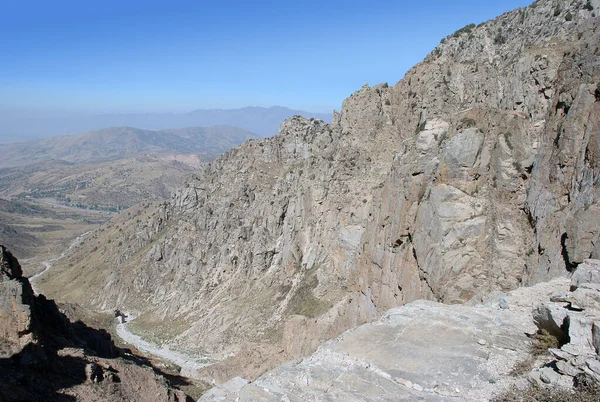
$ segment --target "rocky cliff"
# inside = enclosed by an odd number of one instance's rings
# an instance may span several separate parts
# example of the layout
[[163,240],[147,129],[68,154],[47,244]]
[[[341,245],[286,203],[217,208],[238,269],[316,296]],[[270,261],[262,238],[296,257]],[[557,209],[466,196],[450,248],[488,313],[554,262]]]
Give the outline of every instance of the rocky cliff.
[[599,2],[538,0],[529,7],[515,10],[478,26],[470,25],[451,35],[395,85],[365,86],[345,100],[331,125],[298,117],[283,122],[278,137],[248,142],[226,154],[194,176],[167,202],[135,219],[118,218],[93,236],[91,241],[57,269],[44,288],[56,296],[83,302],[100,309],[120,308],[138,313],[138,330],[183,346],[229,357],[204,373],[219,381],[240,374],[252,378],[276,362],[313,351],[321,343],[354,326],[377,319],[385,310],[420,298],[450,303],[477,302],[496,290],[508,290],[573,271],[585,258],[600,258],[599,239],[600,115]]

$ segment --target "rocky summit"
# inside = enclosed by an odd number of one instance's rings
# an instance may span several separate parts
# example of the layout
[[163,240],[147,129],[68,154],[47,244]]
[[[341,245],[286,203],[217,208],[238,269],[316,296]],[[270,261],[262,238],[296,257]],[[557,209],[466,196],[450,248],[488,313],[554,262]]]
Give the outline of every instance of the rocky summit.
[[[41,289],[54,297],[76,301],[96,309],[129,311],[137,317],[131,329],[181,349],[194,350],[220,361],[195,373],[218,384],[239,375],[251,381],[283,361],[313,353],[319,345],[361,324],[377,321],[318,349],[316,357],[326,374],[313,370],[309,359],[260,380],[269,390],[309,381],[316,385],[303,394],[308,400],[325,392],[333,374],[349,365],[381,384],[372,398],[382,398],[400,388],[409,401],[420,388],[434,390],[441,396],[465,395],[471,377],[489,382],[505,370],[514,350],[525,345],[524,327],[496,307],[472,307],[500,291],[505,292],[576,272],[587,259],[600,259],[600,30],[600,0],[540,0],[482,24],[467,26],[446,38],[397,84],[366,85],[346,99],[331,123],[297,117],[285,121],[274,138],[248,141],[194,174],[169,200],[129,219],[118,217],[92,235],[72,256],[57,264]],[[432,332],[446,333],[457,350],[442,349],[438,361],[417,362],[409,350],[395,350],[409,344],[422,351],[432,341],[431,354],[440,342],[413,323],[430,318]],[[445,371],[460,353],[457,378],[446,372],[437,380],[437,370]],[[345,385],[334,386],[339,399],[350,394],[352,374]],[[391,354],[407,364],[403,369],[384,359]],[[366,355],[371,336],[378,338],[371,355]],[[480,368],[485,359],[498,362],[499,367]],[[416,300],[425,300],[397,310],[386,311]],[[497,323],[508,319],[506,329]]]

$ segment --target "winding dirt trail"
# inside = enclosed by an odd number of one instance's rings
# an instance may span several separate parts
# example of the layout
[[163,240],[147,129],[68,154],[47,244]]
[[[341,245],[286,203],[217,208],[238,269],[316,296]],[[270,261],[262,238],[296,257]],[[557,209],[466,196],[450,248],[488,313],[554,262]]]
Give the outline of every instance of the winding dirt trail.
[[36,295],[40,294],[36,289],[34,281],[41,276],[47,273],[51,268],[53,263],[65,257],[67,253],[71,251],[71,250],[82,242],[84,237],[92,231],[87,232],[82,234],[76,237],[67,249],[65,250],[58,256],[42,262],[44,269],[28,278],[33,290]]

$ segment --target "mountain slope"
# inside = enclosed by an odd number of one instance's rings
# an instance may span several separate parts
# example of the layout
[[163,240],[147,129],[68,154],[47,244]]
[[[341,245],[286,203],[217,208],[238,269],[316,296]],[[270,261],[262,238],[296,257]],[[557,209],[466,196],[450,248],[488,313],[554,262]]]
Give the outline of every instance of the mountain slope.
[[96,210],[113,211],[125,209],[138,203],[168,198],[172,191],[183,184],[187,176],[201,167],[211,157],[206,155],[204,160],[196,155],[170,155],[148,155],[122,159],[116,161],[76,164],[59,161],[52,161],[20,167],[0,169],[0,196],[16,200],[40,199],[46,202]]
[[185,347],[195,347],[209,353],[229,357],[200,374],[223,380],[241,374],[250,379],[279,361],[313,351],[317,345],[351,327],[377,319],[385,310],[418,299],[433,299],[447,303],[478,302],[494,291],[510,289],[566,273],[586,258],[599,258],[599,178],[600,104],[596,90],[600,77],[598,18],[579,1],[564,1],[558,12],[553,0],[539,0],[530,7],[513,11],[477,27],[469,26],[450,36],[394,86],[366,86],[346,99],[331,125],[297,117],[284,122],[277,137],[249,142],[227,153],[187,181],[170,202],[151,208],[135,221],[120,217],[95,235],[95,240],[57,267],[44,289],[59,297],[81,301],[96,308],[121,308],[137,312],[137,331]]
[[0,243],[9,247],[20,256],[27,275],[31,275],[44,268],[43,261],[56,256],[59,250],[67,248],[74,238],[80,234],[96,228],[108,219],[105,213],[59,208],[55,208],[49,205],[21,200],[7,200],[0,198]]
[[252,138],[256,138],[255,134],[240,128],[227,126],[217,126],[213,127],[197,127],[178,130],[150,131],[129,127],[114,127],[77,135],[60,137],[3,145],[5,155],[0,162],[0,167],[12,167],[53,160],[59,160],[76,163],[87,163],[114,160],[147,154],[183,153],[188,154],[197,153],[214,157]]

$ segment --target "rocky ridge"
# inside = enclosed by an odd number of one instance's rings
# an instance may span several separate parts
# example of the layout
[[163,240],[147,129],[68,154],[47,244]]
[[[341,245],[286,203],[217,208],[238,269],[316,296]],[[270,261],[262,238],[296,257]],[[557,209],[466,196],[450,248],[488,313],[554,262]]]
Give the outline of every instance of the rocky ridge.
[[[598,0],[588,2],[539,0],[529,7],[513,11],[478,26],[468,26],[451,35],[396,85],[365,86],[345,100],[331,125],[298,117],[283,122],[278,137],[251,141],[227,153],[195,175],[170,200],[138,219],[99,235],[99,242],[121,236],[123,248],[86,246],[58,267],[46,288],[54,296],[78,301],[98,309],[120,308],[138,312],[139,332],[227,359],[198,374],[218,382],[240,375],[251,379],[283,360],[308,354],[320,344],[357,325],[376,320],[388,309],[422,298],[451,304],[482,302],[492,292],[536,283],[572,271],[587,258],[599,258],[599,206],[600,104],[596,90],[600,77]],[[85,255],[103,264],[94,266]]]

